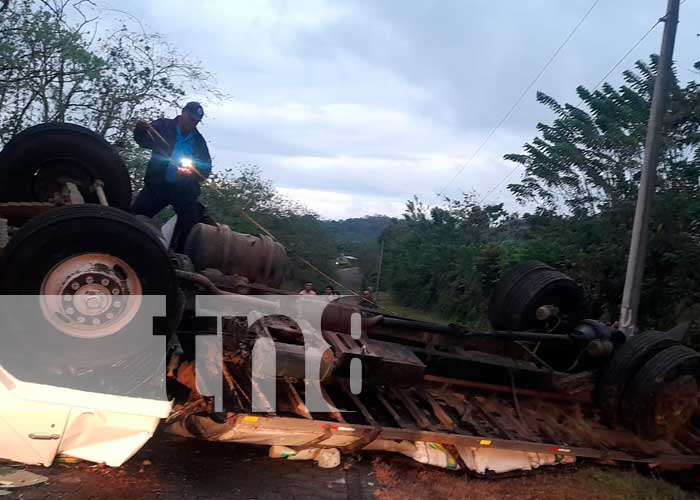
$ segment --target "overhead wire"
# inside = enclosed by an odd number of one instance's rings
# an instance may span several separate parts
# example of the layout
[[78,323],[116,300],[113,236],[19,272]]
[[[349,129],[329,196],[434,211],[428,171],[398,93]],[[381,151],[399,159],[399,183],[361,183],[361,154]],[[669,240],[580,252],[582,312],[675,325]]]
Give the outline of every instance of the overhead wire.
[[[631,54],[654,30],[657,26],[663,22],[664,18],[660,18],[639,38],[612,67],[595,85],[589,92],[593,92],[599,88],[606,80],[627,58]],[[478,200],[477,205],[479,205],[487,199],[509,178],[519,169],[519,165],[517,165],[507,174],[492,188]],[[583,102],[582,98],[575,107],[580,107]]]
[[470,157],[456,173],[452,177],[438,193],[438,196],[442,196],[444,192],[456,179],[473,161],[483,149],[489,141],[511,115],[517,107],[563,49],[596,6],[600,0],[595,0],[591,6],[573,28],[536,75],[503,116],[492,129]]

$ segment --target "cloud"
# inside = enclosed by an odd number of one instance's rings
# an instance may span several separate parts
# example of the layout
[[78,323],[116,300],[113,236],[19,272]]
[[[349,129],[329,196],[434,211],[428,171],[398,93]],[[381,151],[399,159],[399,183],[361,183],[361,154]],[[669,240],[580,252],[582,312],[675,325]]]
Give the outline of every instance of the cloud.
[[[211,143],[216,165],[235,157],[236,163],[250,163],[262,166],[266,175],[272,176],[277,184],[296,189],[304,188],[380,196],[400,197],[404,201],[415,195],[417,185],[431,194],[445,189],[446,180],[464,166],[465,153],[474,151],[480,139],[478,130],[457,132],[422,116],[395,110],[354,104],[339,104],[312,106],[296,103],[268,106],[251,103],[227,103],[216,111],[227,125],[212,129]],[[462,179],[465,190],[484,191],[490,187],[490,179],[495,172],[503,173],[512,169],[498,154],[484,153],[472,164]],[[494,139],[505,148],[516,149],[519,145],[516,138],[503,132]]]
[[[486,201],[504,201],[509,209],[518,208],[505,186],[519,179],[519,169],[502,159],[503,154],[521,151],[522,144],[536,136],[535,123],[553,119],[548,109],[534,101],[535,90],[542,90],[560,100],[577,102],[576,85],[593,86],[663,13],[664,4],[631,0],[600,2],[530,93],[474,161],[452,179],[593,2],[545,0],[495,2],[476,0],[468,2],[347,0],[341,3],[319,0],[237,2],[210,0],[196,4],[182,0],[121,1],[119,7],[133,12],[152,29],[163,33],[172,43],[216,73],[222,88],[233,97],[222,103],[207,103],[207,118],[202,127],[219,167],[252,162],[286,194],[300,197],[326,217],[361,216],[380,209],[393,210],[415,194],[434,205],[443,187],[451,197],[470,190],[482,197],[503,181]],[[676,52],[679,67],[689,68],[696,57],[697,42],[692,19],[700,16],[700,3],[688,2],[683,5]],[[609,79],[619,84],[621,71],[658,49],[661,32],[659,27]]]
[[282,186],[277,189],[283,196],[299,201],[312,210],[320,214],[326,219],[341,219],[357,217],[361,214],[368,215],[381,214],[398,217],[404,212],[405,200],[382,197],[369,196],[365,193],[355,194],[348,192],[336,192],[325,189],[319,190],[300,188],[291,188]]

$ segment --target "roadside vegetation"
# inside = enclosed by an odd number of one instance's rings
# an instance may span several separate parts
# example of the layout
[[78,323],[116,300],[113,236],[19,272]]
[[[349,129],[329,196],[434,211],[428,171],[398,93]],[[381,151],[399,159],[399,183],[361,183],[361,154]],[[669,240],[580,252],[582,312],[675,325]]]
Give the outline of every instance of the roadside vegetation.
[[[428,207],[416,199],[408,202],[404,217],[385,230],[384,285],[400,303],[436,313],[470,325],[484,327],[485,305],[494,284],[508,267],[528,259],[541,260],[569,274],[582,286],[590,308],[590,317],[616,321],[622,294],[629,243],[657,57],[652,57],[648,63],[638,62],[635,69],[624,72],[624,84],[617,89],[607,84],[593,92],[579,86],[580,105],[562,104],[540,92],[537,99],[552,110],[554,121],[550,124],[537,124],[538,136],[524,146],[522,153],[505,155],[524,169],[520,181],[507,186],[518,199],[536,208],[530,213],[521,214],[505,212],[502,204],[491,204],[470,193],[437,207]],[[645,278],[640,309],[642,328],[665,329],[680,321],[696,319],[700,310],[700,223],[700,87],[693,81],[682,86],[675,80],[664,127],[663,149],[657,177]]]
[[653,479],[630,469],[608,468],[590,465],[572,467],[562,471],[557,467],[540,469],[493,481],[421,466],[401,457],[381,457],[374,460],[373,465],[378,485],[375,496],[378,500],[401,500],[407,498],[422,499],[448,498],[452,500],[470,500],[476,498],[483,500],[646,500],[697,500],[699,496],[663,480]]
[[[508,186],[512,194],[525,203],[522,213],[507,212],[498,201],[468,193],[429,207],[418,199],[408,200],[403,217],[370,216],[342,221],[325,221],[308,209],[279,195],[256,166],[215,164],[215,176],[205,187],[202,199],[216,219],[242,232],[262,232],[240,213],[243,208],[288,247],[292,260],[288,286],[293,289],[309,278],[320,288],[328,282],[304,261],[331,275],[335,258],[341,253],[357,257],[364,274],[364,287],[376,287],[381,240],[385,251],[379,288],[390,293],[393,308],[407,307],[434,317],[485,328],[486,303],[496,280],[511,266],[527,259],[539,259],[573,276],[584,289],[591,316],[614,322],[618,313],[650,102],[657,60],[655,56],[624,73],[624,84],[618,87],[605,84],[595,91],[578,87],[579,104],[563,104],[540,92],[536,98],[553,112],[553,122],[536,124],[537,136],[519,151],[505,157],[521,168],[520,180]],[[0,145],[28,126],[47,121],[71,121],[96,130],[117,147],[131,170],[135,190],[139,190],[146,158],[130,137],[135,120],[173,113],[193,93],[213,101],[225,98],[212,75],[199,62],[190,60],[160,35],[147,32],[133,16],[115,9],[98,8],[91,2],[16,0],[0,19]],[[654,201],[647,267],[640,310],[643,328],[667,328],[682,320],[694,320],[700,311],[700,184],[700,86],[694,81],[682,85],[675,80],[664,126],[664,142]]]

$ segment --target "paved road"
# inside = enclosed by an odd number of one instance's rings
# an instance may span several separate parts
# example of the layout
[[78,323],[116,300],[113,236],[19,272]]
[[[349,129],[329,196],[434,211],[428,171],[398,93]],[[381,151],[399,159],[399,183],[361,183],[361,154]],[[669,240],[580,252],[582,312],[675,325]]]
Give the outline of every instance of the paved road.
[[69,499],[74,500],[130,500],[187,498],[201,500],[250,499],[263,500],[369,500],[373,498],[374,481],[369,461],[344,460],[340,467],[333,469],[320,469],[313,461],[305,462],[267,458],[267,447],[207,442],[180,438],[163,434],[154,439],[130,461],[122,467],[116,469],[84,462],[73,464],[58,463],[51,468],[27,467],[30,471],[48,476],[50,482],[40,486],[18,489],[2,499],[45,500]]
[[[345,286],[353,290],[358,291],[361,289],[363,276],[359,267],[354,267],[350,268],[340,268],[336,270],[336,279]],[[337,290],[341,294],[348,294],[348,290]]]

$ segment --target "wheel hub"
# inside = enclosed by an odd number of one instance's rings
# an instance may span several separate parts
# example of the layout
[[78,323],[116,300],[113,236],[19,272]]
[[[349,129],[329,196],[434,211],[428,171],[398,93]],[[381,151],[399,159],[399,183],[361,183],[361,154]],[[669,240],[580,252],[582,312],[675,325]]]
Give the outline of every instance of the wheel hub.
[[133,319],[140,306],[142,289],[140,281],[132,268],[120,259],[106,254],[83,254],[68,258],[58,264],[47,274],[41,289],[41,305],[45,318],[62,332],[72,336],[88,338],[99,338],[116,333]]

